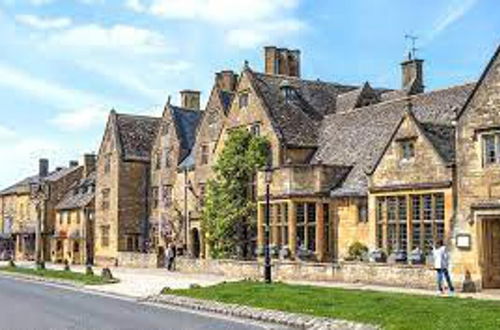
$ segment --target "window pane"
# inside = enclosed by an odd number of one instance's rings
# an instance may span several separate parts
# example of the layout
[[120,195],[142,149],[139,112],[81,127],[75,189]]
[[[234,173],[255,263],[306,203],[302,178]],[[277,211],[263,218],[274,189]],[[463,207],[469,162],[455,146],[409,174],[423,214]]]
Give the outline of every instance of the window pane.
[[377,224],[377,247],[379,248],[383,248],[383,227],[382,223],[378,223],[380,224]]
[[308,223],[315,222],[316,220],[316,204],[314,203],[307,203],[307,221]]
[[397,201],[395,197],[388,197],[387,200],[387,217],[389,222],[392,221],[394,221],[396,218],[396,205]]
[[433,238],[432,227],[432,223],[424,223],[424,249],[427,253],[427,251],[431,251],[434,244]]
[[421,236],[421,224],[419,223],[413,222],[412,225],[412,232],[413,230],[412,237],[412,250],[418,247],[423,248],[420,246]]
[[435,213],[436,221],[444,221],[444,194],[440,193],[441,194],[435,194]]
[[421,218],[420,210],[421,206],[421,202],[420,195],[413,195],[412,198],[412,214],[413,220],[420,220]]
[[400,251],[401,250],[406,251],[407,249],[408,242],[407,235],[407,225],[405,224],[400,224],[399,229],[399,243],[398,247]]
[[406,196],[400,196],[402,197],[398,197],[398,202],[399,218],[400,222],[406,222],[407,218],[407,207]]
[[486,135],[484,137],[483,135],[484,151],[484,160],[486,164],[493,163],[496,161],[495,135]]
[[296,223],[299,224],[304,223],[305,221],[305,204],[303,203],[300,203],[296,204]]
[[313,251],[315,251],[316,239],[316,227],[313,225],[309,225],[307,226],[308,236],[308,243],[307,241],[308,250]]
[[396,228],[396,224],[390,223],[387,226],[387,231],[388,229],[387,236],[387,248],[389,253],[395,250],[396,248],[397,239]]
[[431,220],[432,218],[432,196],[430,195],[423,195],[423,219],[426,220]]
[[382,222],[383,220],[383,209],[385,202],[385,198],[381,197],[379,197],[377,198],[376,207],[376,221],[378,222]]

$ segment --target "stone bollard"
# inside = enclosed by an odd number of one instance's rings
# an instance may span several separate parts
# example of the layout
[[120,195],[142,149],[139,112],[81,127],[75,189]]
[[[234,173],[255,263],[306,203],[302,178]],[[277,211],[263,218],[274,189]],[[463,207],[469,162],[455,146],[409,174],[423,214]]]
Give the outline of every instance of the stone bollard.
[[64,271],[68,271],[69,273],[70,269],[69,263],[67,259],[65,259],[64,262]]
[[16,265],[13,259],[11,259],[13,258],[9,259],[9,265],[8,263],[9,267],[15,268],[16,266]]
[[101,276],[104,280],[109,281],[113,280],[114,279],[112,275],[111,270],[108,268],[103,268],[101,274]]

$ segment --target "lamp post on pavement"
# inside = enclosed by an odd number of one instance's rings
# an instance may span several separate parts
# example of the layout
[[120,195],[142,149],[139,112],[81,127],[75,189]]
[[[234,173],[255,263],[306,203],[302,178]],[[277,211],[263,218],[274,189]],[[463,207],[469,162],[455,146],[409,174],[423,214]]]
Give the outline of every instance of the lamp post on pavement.
[[272,180],[272,167],[268,164],[265,168],[264,174],[265,174],[266,193],[265,222],[266,220],[265,233],[265,245],[264,249],[265,255],[264,274],[264,278],[266,283],[271,283],[272,279],[271,272],[270,245],[270,184]]
[[30,195],[35,204],[36,214],[35,240],[35,261],[37,269],[44,269],[45,265],[44,261],[42,257],[42,248],[43,250],[42,241],[42,203],[46,200],[47,196],[44,186],[43,181],[35,181],[30,182]]

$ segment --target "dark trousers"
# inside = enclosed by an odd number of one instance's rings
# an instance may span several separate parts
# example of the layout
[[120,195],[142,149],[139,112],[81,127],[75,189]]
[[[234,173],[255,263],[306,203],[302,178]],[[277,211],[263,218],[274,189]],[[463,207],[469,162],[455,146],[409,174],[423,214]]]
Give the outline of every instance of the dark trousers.
[[168,258],[167,264],[167,268],[169,271],[173,271],[174,269],[174,259],[176,258],[172,257],[170,258]]
[[454,288],[449,274],[448,269],[445,268],[441,269],[436,269],[437,275],[437,283],[439,291],[444,292],[442,284],[443,282],[443,276],[446,281],[449,289],[450,291],[454,291]]

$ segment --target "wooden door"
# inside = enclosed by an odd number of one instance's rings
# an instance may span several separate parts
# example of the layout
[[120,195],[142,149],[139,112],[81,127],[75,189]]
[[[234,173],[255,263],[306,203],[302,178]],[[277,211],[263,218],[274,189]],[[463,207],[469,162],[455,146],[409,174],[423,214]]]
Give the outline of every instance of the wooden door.
[[483,278],[483,288],[500,288],[500,219],[483,220],[483,245],[484,251]]

